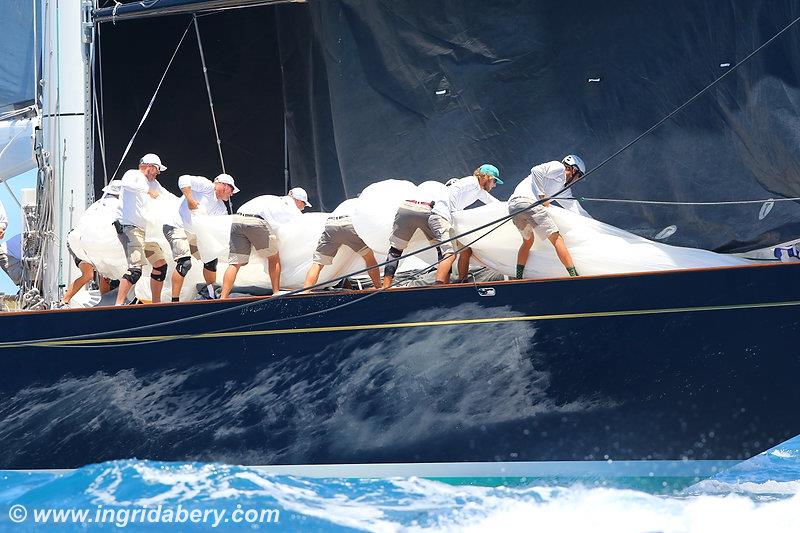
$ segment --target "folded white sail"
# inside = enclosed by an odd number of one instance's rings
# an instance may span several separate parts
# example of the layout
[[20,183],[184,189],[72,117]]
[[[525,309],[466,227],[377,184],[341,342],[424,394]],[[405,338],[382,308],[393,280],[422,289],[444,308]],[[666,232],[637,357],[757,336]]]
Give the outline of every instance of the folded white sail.
[[[749,260],[703,250],[677,247],[651,241],[601,222],[551,205],[548,209],[559,228],[581,274],[585,275],[638,272],[748,264]],[[421,192],[411,181],[387,180],[368,186],[359,197],[352,217],[355,228],[380,261],[386,256],[395,213],[401,201]],[[277,229],[282,269],[282,289],[297,289],[302,285],[328,214],[306,212],[295,222]],[[112,225],[112,217],[108,214],[88,212],[70,238],[70,245],[90,258],[102,275],[118,279],[126,270],[125,257]],[[194,259],[184,287],[183,299],[193,299],[196,284],[203,284],[202,263],[216,258],[220,260],[218,274],[220,281],[228,260],[231,216],[209,216],[201,213],[193,215],[192,226],[196,233],[200,260]],[[522,238],[509,220],[486,236],[471,244],[476,261],[510,276],[515,274],[517,252]],[[167,193],[150,202],[146,238],[159,243],[169,263],[173,265],[169,246],[164,237],[162,227],[170,222],[177,211],[178,198]],[[551,244],[538,233],[524,272],[528,278],[560,277],[567,275]],[[507,203],[499,202],[454,213],[456,233],[466,232],[507,215]],[[237,279],[237,286],[258,290],[270,289],[265,258],[253,253],[249,264],[242,268]],[[365,268],[360,256],[348,248],[342,246],[331,266],[325,267],[319,280],[323,282]],[[419,269],[436,261],[435,249],[412,257],[405,256],[401,263],[401,270]],[[138,297],[149,300],[149,268],[145,267],[145,275],[136,287]],[[427,246],[427,242],[418,231],[406,250],[406,254]],[[461,245],[467,245],[485,233],[489,228],[459,238]],[[169,284],[165,283],[164,296],[169,294]]]

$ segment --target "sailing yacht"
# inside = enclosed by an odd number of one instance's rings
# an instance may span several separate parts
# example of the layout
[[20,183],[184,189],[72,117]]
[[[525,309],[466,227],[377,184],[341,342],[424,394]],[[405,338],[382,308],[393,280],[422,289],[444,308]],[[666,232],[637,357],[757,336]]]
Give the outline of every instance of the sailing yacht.
[[[54,301],[69,275],[60,240],[100,187],[146,152],[158,151],[170,165],[210,174],[228,169],[244,191],[277,192],[303,185],[325,209],[380,178],[410,177],[417,181],[469,170],[474,159],[497,158],[505,175],[524,177],[534,154],[578,150],[610,161],[579,192],[594,216],[649,238],[724,252],[748,252],[791,240],[798,235],[796,157],[789,148],[797,111],[782,104],[797,92],[796,6],[789,2],[687,3],[685,8],[632,5],[611,15],[591,2],[555,6],[527,5],[512,13],[494,2],[444,1],[418,10],[414,2],[304,2],[167,0],[103,5],[33,1],[42,24],[42,81],[25,134],[41,172],[30,238],[43,253],[31,265],[30,286]],[[218,461],[272,466],[284,472],[460,476],[574,472],[576,468],[667,469],[677,475],[705,476],[800,433],[798,414],[800,363],[790,347],[797,336],[800,292],[795,263],[771,263],[500,281],[364,292],[344,291],[135,306],[17,312],[0,314],[0,468],[65,468],[117,458]],[[683,103],[695,106],[624,150],[615,150]],[[731,28],[752,27],[753,41],[739,42]],[[731,83],[714,82],[732,67]],[[768,44],[744,63],[755,44]],[[635,39],[619,28],[638,28]]]

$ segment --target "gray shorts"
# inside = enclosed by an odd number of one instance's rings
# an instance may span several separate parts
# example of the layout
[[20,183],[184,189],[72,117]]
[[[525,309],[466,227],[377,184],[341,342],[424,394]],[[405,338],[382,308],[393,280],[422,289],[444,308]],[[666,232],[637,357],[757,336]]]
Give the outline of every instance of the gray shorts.
[[514,215],[512,221],[524,239],[528,240],[534,237],[533,229],[538,227],[548,236],[558,232],[559,230],[544,206],[540,205],[527,210],[525,210],[535,203],[535,200],[523,197],[519,197],[509,201],[508,206],[509,214]]
[[340,217],[328,217],[325,228],[320,238],[315,252],[313,256],[313,262],[322,265],[330,265],[333,261],[333,259],[341,246],[347,246],[360,255],[365,256],[370,252],[370,248],[366,244],[358,235],[354,227],[350,216],[344,216]]
[[198,259],[200,258],[195,234],[188,234],[184,229],[175,227],[168,225],[163,225],[163,231],[164,235],[171,248],[173,259],[178,260],[176,259],[192,256]]
[[122,244],[128,263],[128,267],[142,267],[146,261],[153,265],[164,259],[163,251],[158,243],[154,242],[145,242],[145,231],[133,225],[122,225],[123,233],[117,235]]
[[443,254],[453,254],[454,250],[452,241],[442,243],[443,240],[449,239],[455,236],[455,232],[450,222],[440,215],[431,213],[431,206],[405,201],[400,205],[395,217],[392,234],[390,238],[390,245],[402,251],[406,248],[416,230],[421,230],[430,243],[441,243],[440,248]]
[[252,247],[259,253],[269,257],[278,253],[277,238],[267,222],[260,218],[238,214],[234,214],[230,234],[230,247],[229,264],[244,265],[248,263]]

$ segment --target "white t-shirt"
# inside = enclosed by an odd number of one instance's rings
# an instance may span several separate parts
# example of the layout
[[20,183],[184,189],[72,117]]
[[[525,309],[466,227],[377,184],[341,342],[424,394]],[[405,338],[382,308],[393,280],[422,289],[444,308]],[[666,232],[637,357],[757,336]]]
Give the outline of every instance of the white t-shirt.
[[7,215],[4,207],[1,201],[0,204],[0,229],[4,230],[7,229],[8,224]]
[[475,201],[479,200],[486,204],[499,201],[481,187],[478,178],[474,176],[469,176],[460,179],[451,185],[444,188],[444,190],[437,190],[438,194],[432,199],[435,203],[432,211],[452,222],[451,216],[453,212],[460,211],[472,205]]
[[[528,177],[521,181],[512,194],[509,201],[522,197],[538,200],[542,197],[549,197],[561,190],[566,185],[566,177],[564,164],[558,161],[551,161],[533,167]],[[553,199],[560,205],[568,210],[591,218],[589,214],[584,210],[573,196],[569,188]]]
[[191,214],[193,213],[214,216],[227,215],[228,212],[224,202],[216,197],[214,182],[204,177],[200,176],[182,175],[178,181],[178,187],[182,190],[186,187],[190,187],[193,197],[199,204],[197,210],[190,210],[185,196],[181,200],[179,207],[180,220],[184,225],[191,226]]
[[352,216],[355,210],[358,201],[359,200],[355,198],[346,200],[337,206],[337,208],[329,215],[330,217],[337,216]]
[[276,230],[284,224],[289,223],[301,216],[302,212],[297,207],[293,198],[286,196],[281,197],[272,195],[262,195],[251,200],[239,207],[236,213],[261,216],[272,228]]
[[121,203],[119,197],[104,195],[101,199],[96,201],[87,208],[83,215],[84,217],[93,213],[108,215],[116,220],[121,208]]
[[149,182],[142,172],[137,169],[127,170],[122,179],[120,200],[121,198],[121,215],[120,220],[123,225],[132,225],[143,230],[147,227],[146,212],[146,208],[149,196],[148,193],[151,189],[156,190],[160,193],[164,191],[157,180]]

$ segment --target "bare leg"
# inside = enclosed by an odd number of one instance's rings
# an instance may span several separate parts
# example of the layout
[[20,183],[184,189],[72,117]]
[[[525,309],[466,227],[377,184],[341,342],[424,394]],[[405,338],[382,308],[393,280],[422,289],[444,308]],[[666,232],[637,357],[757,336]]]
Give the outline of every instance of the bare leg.
[[212,271],[205,268],[203,268],[203,274],[204,280],[207,285],[212,285],[217,282],[216,281],[216,271]]
[[120,283],[117,296],[115,303],[116,306],[120,306],[123,305],[126,297],[133,285],[131,282],[123,277],[120,279]]
[[373,252],[370,250],[364,257],[367,268],[369,267],[368,274],[375,288],[381,288],[381,283],[380,273],[377,266],[377,262]]
[[82,261],[79,265],[81,276],[73,281],[63,298],[63,303],[68,304],[73,296],[82,288],[93,279],[94,269],[90,263]]
[[185,278],[178,273],[177,269],[174,269],[171,275],[171,295],[173,300],[180,297],[181,290]]
[[548,236],[548,238],[553,245],[560,261],[567,269],[574,268],[573,260],[560,233],[556,232]]
[[522,279],[523,275],[522,271],[527,262],[528,256],[534,242],[534,238],[533,236],[529,239],[523,239],[522,245],[520,246],[517,257],[517,279]]
[[472,250],[470,247],[466,247],[459,254],[457,270],[458,274],[458,280],[461,282],[465,281],[468,277],[469,271],[470,260],[472,256]]
[[100,276],[98,281],[99,289],[101,294],[105,294],[109,292],[111,289],[111,284],[109,279],[105,277],[101,276]]
[[[161,303],[161,293],[163,286],[163,281],[157,281],[151,277],[150,281],[151,291],[151,303]],[[159,268],[167,264],[165,260],[161,260],[156,263],[157,264],[151,265],[155,268]]]
[[318,280],[320,273],[323,268],[323,265],[313,262],[307,273],[304,283],[304,288],[308,288],[316,284]]
[[232,289],[237,276],[238,272],[242,265],[236,264],[230,264],[226,270],[223,279],[223,283],[220,298],[224,299],[228,297]]
[[456,255],[453,253],[448,255],[442,260],[437,268],[436,281],[438,283],[450,284],[450,277],[452,266],[456,259]]
[[279,254],[276,254],[268,258],[268,268],[271,285],[273,294],[277,293],[280,289],[281,266]]

